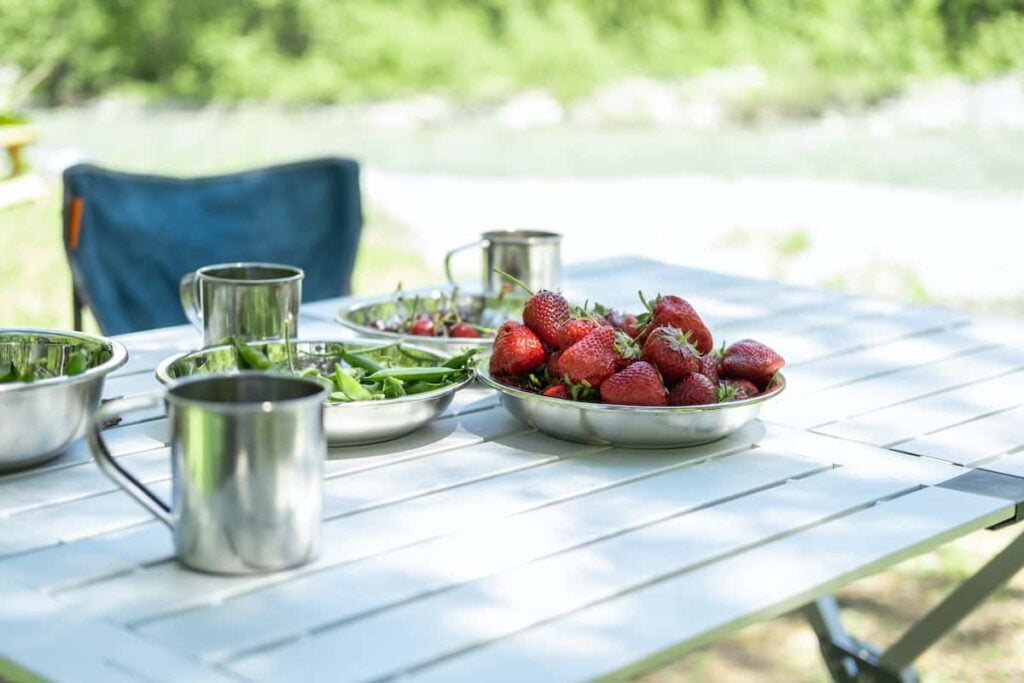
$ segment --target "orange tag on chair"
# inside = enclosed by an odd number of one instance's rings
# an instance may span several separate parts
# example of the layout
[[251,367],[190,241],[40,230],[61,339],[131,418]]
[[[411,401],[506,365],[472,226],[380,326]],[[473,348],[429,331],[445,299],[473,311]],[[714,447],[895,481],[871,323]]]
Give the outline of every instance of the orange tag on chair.
[[84,206],[84,198],[80,197],[71,197],[69,204],[69,217],[67,243],[69,247],[72,251],[76,250],[79,242],[81,222]]

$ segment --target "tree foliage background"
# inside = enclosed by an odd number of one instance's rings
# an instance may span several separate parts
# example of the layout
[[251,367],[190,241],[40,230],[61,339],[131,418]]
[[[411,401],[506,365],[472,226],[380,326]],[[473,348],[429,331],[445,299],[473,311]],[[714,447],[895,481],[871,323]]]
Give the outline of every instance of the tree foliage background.
[[285,102],[360,101],[434,90],[469,100],[495,98],[523,88],[543,87],[568,100],[610,80],[637,73],[662,77],[695,74],[710,68],[753,63],[764,66],[774,84],[797,100],[804,91],[825,99],[862,101],[890,92],[911,77],[958,73],[973,77],[1024,67],[1024,0],[216,0],[0,0],[0,65],[12,63],[37,76],[36,96],[50,104],[71,102],[109,92],[137,91],[151,97],[190,100],[267,100]]

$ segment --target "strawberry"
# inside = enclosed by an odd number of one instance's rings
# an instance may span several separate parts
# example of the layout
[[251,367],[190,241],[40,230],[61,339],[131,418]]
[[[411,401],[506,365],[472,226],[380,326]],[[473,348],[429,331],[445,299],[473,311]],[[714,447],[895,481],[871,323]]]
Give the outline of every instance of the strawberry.
[[700,356],[691,340],[691,332],[685,332],[673,327],[658,327],[650,334],[642,348],[641,358],[655,365],[668,383],[672,383],[700,370]]
[[562,354],[562,351],[555,351],[549,355],[546,364],[547,371],[550,378],[555,379],[561,378],[563,374],[558,364],[560,358]]
[[553,398],[570,399],[570,395],[569,388],[563,384],[557,384],[549,387],[542,392],[542,395]]
[[511,283],[518,286],[530,295],[524,305],[522,316],[524,324],[534,332],[548,347],[558,348],[560,339],[560,328],[570,317],[570,308],[567,301],[561,294],[547,290],[542,290],[536,293],[520,280],[509,274],[499,269],[494,270]]
[[668,404],[678,406],[701,405],[717,403],[716,384],[704,374],[694,373],[687,376],[677,383],[670,391],[668,395]]
[[723,378],[748,380],[760,388],[766,387],[772,376],[785,365],[784,359],[770,347],[751,339],[744,339],[733,344],[726,348],[720,363],[720,373]]
[[415,320],[410,327],[410,334],[422,336],[434,336],[435,332],[434,324],[431,318],[426,316],[422,316]]
[[657,315],[670,308],[679,307],[692,309],[692,306],[685,300],[675,295],[660,295],[656,298],[651,311],[652,315]]
[[621,331],[627,334],[630,338],[634,338],[638,335],[640,326],[637,321],[637,316],[635,315],[612,310],[608,313],[606,317],[609,324]]
[[643,361],[636,361],[623,370],[607,378],[600,386],[600,392],[601,400],[605,403],[624,405],[663,406],[667,403],[665,388],[658,370],[650,363]]
[[699,367],[698,372],[708,378],[716,386],[719,382],[719,361],[714,355],[710,354],[700,357]]
[[558,377],[566,377],[569,384],[585,383],[592,387],[597,387],[615,371],[617,362],[621,355],[615,351],[616,331],[611,326],[603,326],[595,329],[573,345],[563,350],[556,364]]
[[449,333],[451,337],[460,338],[477,338],[481,337],[480,332],[471,325],[464,322],[459,322],[451,326]]
[[527,326],[515,321],[506,321],[500,327],[495,338],[489,365],[491,375],[517,375],[530,371],[545,362],[547,355],[541,341]]
[[652,306],[641,297],[641,299],[650,310],[649,320],[644,328],[640,333],[638,338],[645,342],[648,335],[656,329],[663,326],[675,327],[683,331],[691,333],[691,340],[701,354],[706,354],[711,351],[714,345],[711,333],[696,311],[686,300],[674,295],[661,296],[659,295]]
[[760,393],[758,389],[754,384],[747,380],[727,379],[721,382],[717,391],[718,401],[722,402],[747,399],[755,397]]
[[599,326],[597,322],[590,318],[570,318],[560,327],[558,348],[565,349],[574,344]]
[[560,340],[560,330],[563,325],[570,317],[570,309],[568,303],[562,295],[548,290],[541,290],[528,298],[524,305],[522,316],[524,324],[532,330],[544,343],[553,348],[558,348]]

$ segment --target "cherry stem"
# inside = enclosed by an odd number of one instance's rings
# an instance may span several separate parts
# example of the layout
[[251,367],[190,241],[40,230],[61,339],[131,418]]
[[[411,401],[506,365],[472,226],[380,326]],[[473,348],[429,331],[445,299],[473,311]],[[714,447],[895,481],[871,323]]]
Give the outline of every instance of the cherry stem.
[[517,285],[527,292],[531,296],[535,294],[525,283],[508,273],[498,268],[493,268],[494,271],[504,278]]

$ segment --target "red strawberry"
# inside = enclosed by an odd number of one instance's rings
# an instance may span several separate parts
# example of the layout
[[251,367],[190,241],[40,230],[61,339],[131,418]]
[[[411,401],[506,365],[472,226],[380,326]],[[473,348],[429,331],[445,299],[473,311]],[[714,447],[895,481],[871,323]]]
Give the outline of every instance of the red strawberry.
[[611,326],[603,326],[592,331],[579,341],[563,351],[556,364],[559,376],[567,375],[570,383],[576,384],[584,382],[592,387],[597,387],[615,371],[617,362],[620,356],[615,350],[616,332]]
[[754,384],[747,380],[727,379],[721,382],[719,386],[718,397],[720,402],[746,399],[755,397],[760,393],[758,389]]
[[640,331],[640,327],[637,322],[637,316],[630,314],[617,311],[611,311],[607,316],[607,322],[617,329],[624,332],[631,338],[635,338]]
[[642,340],[646,340],[647,336],[658,327],[666,326],[675,327],[685,332],[691,332],[691,340],[702,355],[710,352],[714,345],[711,333],[694,308],[686,301],[678,296],[668,295],[658,297],[651,308],[650,320],[638,337]]
[[553,398],[570,399],[570,395],[569,388],[563,384],[557,384],[549,387],[542,392],[542,395]]
[[524,324],[528,327],[547,345],[554,348],[559,347],[560,337],[560,330],[565,322],[570,319],[570,309],[568,303],[561,294],[547,290],[542,290],[528,298],[524,305],[522,317]]
[[546,366],[549,377],[553,379],[553,380],[560,379],[563,373],[562,373],[558,364],[562,351],[555,351],[548,356]]
[[455,324],[451,327],[449,332],[451,337],[460,338],[477,338],[481,337],[480,332],[472,326],[464,322],[460,322]]
[[658,370],[652,364],[642,361],[636,361],[623,370],[607,378],[600,386],[600,392],[601,400],[605,403],[624,405],[663,406],[667,403],[665,388]]
[[679,381],[670,391],[668,395],[668,404],[678,406],[713,404],[717,402],[716,384],[703,374],[693,373]]
[[491,375],[517,375],[530,371],[545,362],[547,354],[540,340],[527,326],[515,321],[506,321],[500,327],[495,338],[489,365]]
[[749,380],[758,387],[766,387],[773,374],[780,370],[785,364],[784,359],[770,347],[751,339],[744,339],[729,346],[725,350],[720,363],[720,375],[725,378]]
[[644,344],[641,355],[642,359],[655,365],[668,383],[672,383],[700,370],[700,357],[691,340],[692,334],[673,327],[659,327],[652,332]]
[[700,357],[700,366],[698,372],[708,378],[716,386],[719,382],[719,373],[718,369],[719,363],[717,359],[714,355],[709,354]]
[[424,316],[414,321],[410,327],[410,334],[422,336],[434,336],[435,332],[434,324],[431,318]]
[[692,311],[692,306],[685,300],[675,295],[659,295],[655,300],[654,304],[651,310],[652,316],[657,315],[667,309],[674,307],[690,308]]
[[589,318],[571,318],[564,323],[561,328],[559,334],[559,341],[558,348],[565,349],[577,342],[599,326],[597,322]]

